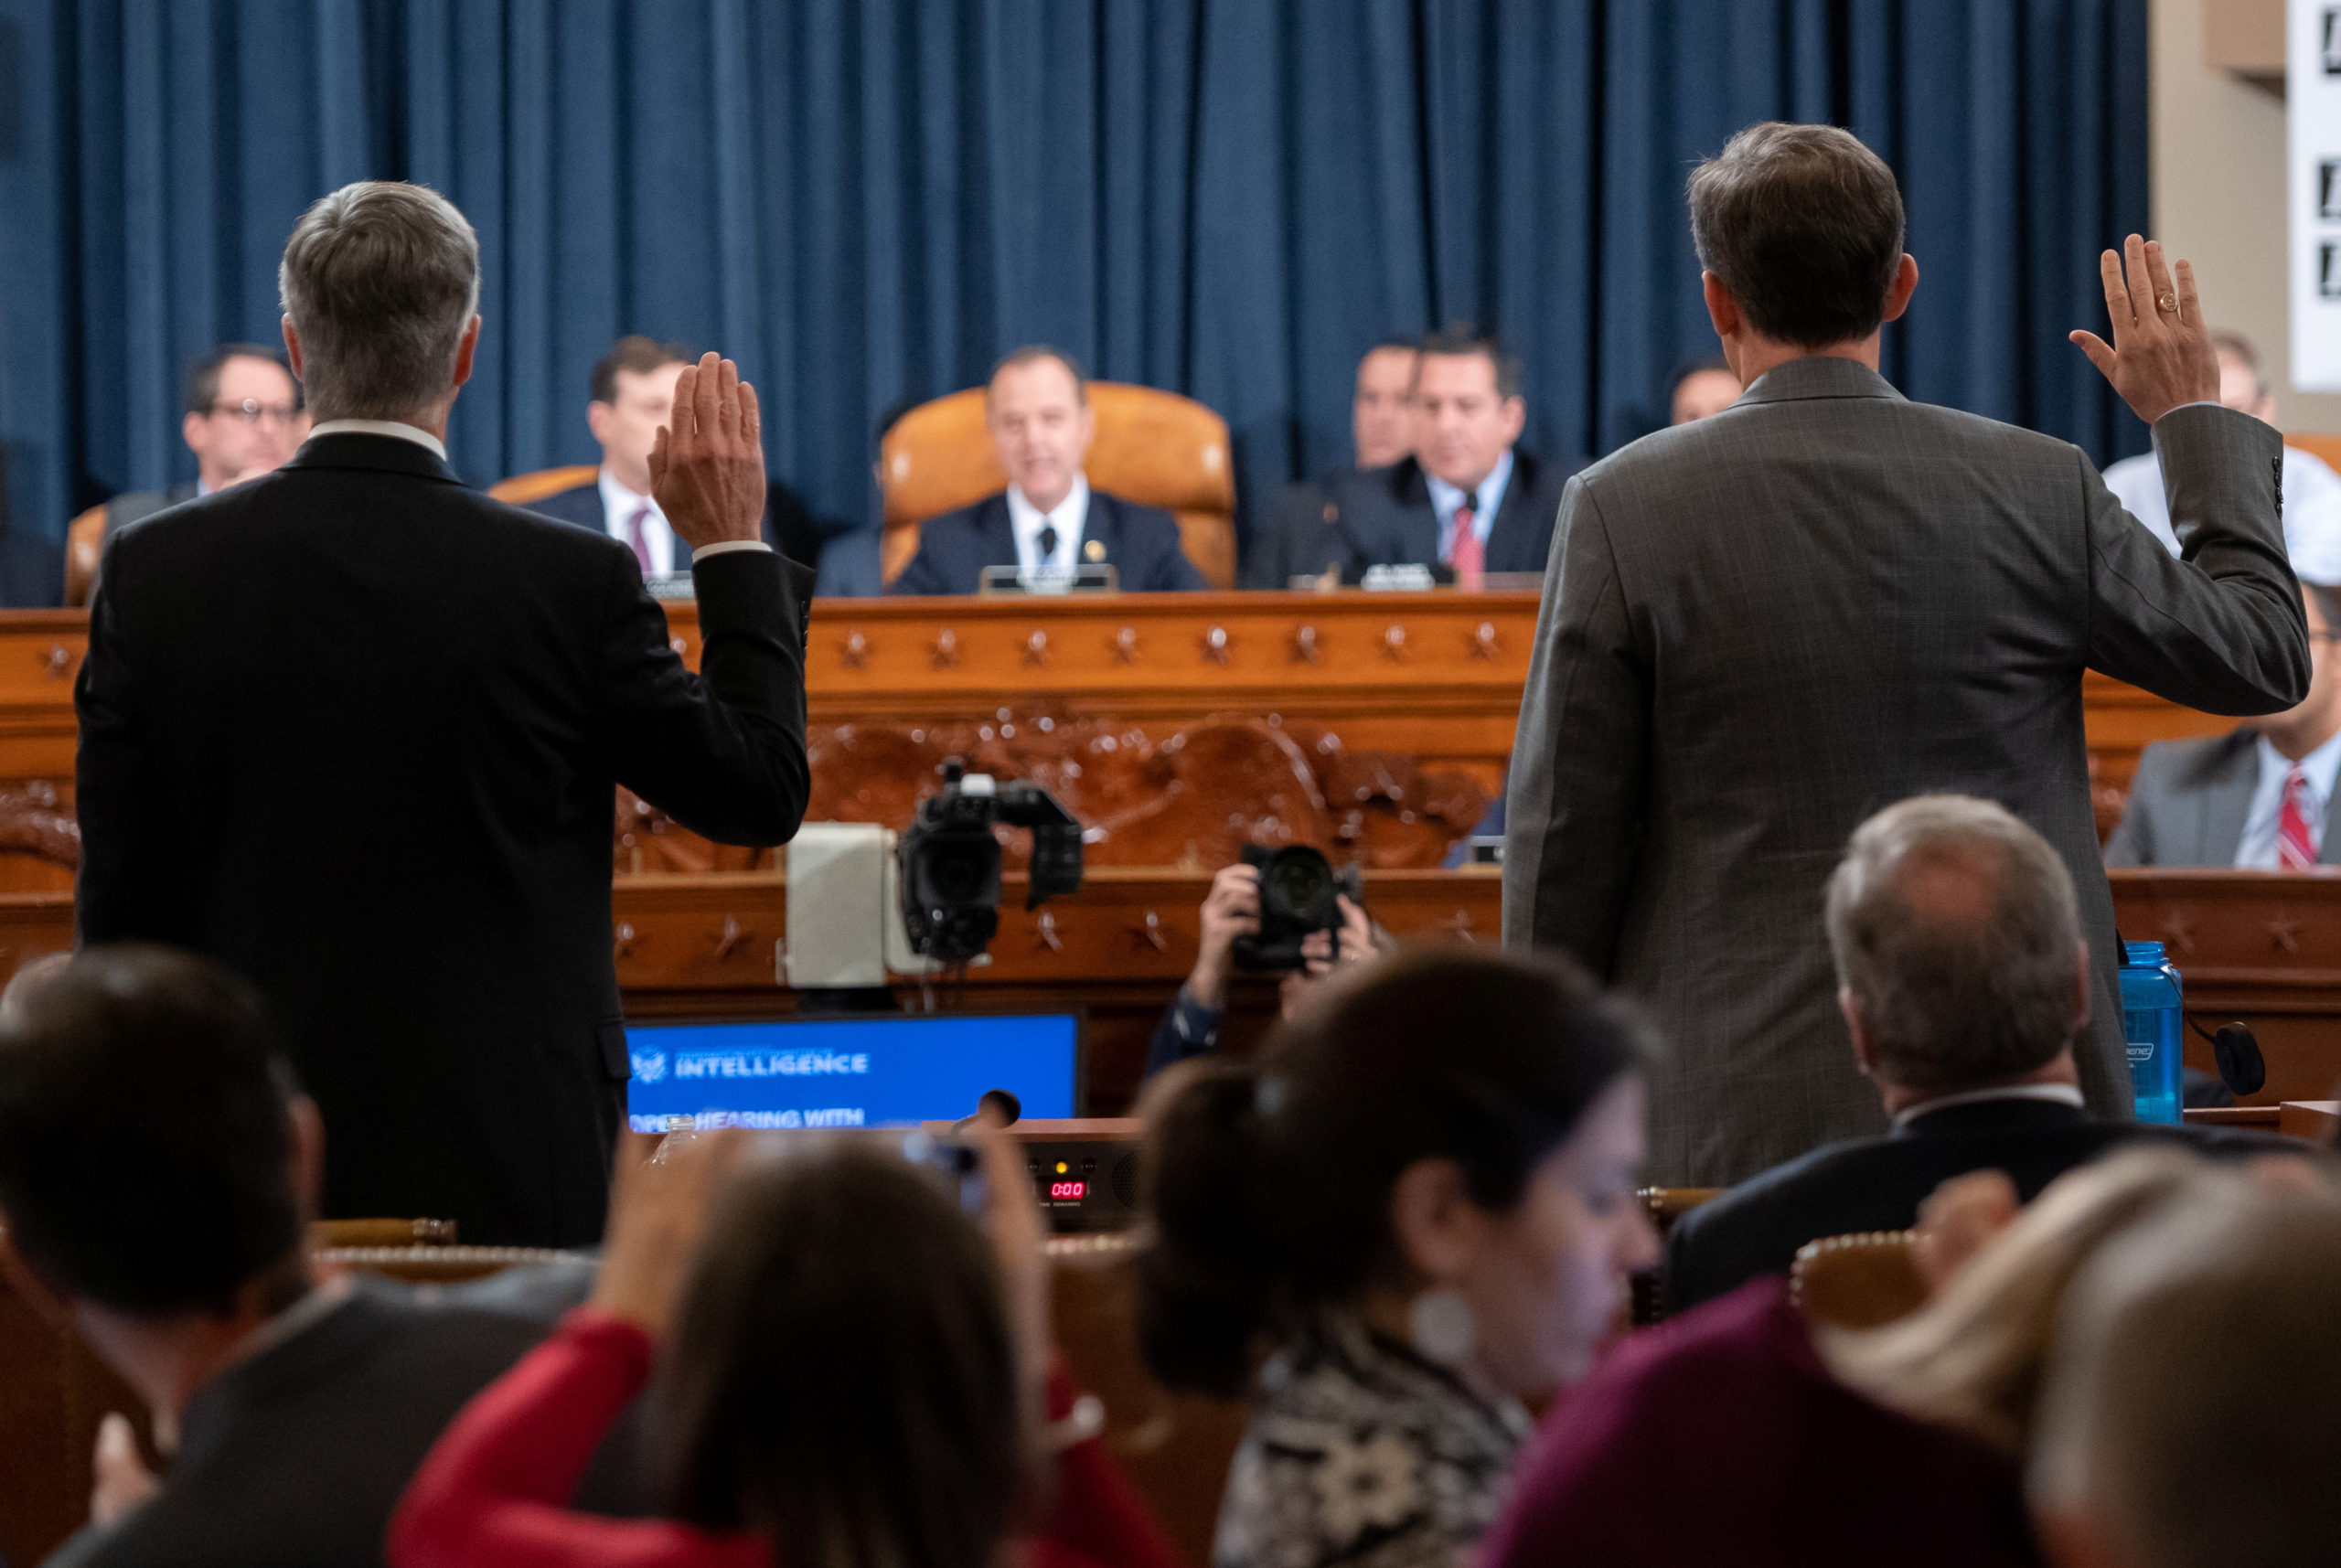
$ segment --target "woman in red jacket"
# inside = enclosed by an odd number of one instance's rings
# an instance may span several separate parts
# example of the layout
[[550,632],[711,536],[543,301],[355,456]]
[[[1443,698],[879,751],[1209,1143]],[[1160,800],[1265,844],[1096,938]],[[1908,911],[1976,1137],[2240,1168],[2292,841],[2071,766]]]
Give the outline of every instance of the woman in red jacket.
[[[983,1142],[988,1239],[932,1172],[904,1159],[892,1139],[801,1139],[776,1153],[725,1134],[679,1149],[674,1161],[622,1170],[594,1298],[460,1415],[421,1467],[390,1526],[390,1560],[401,1568],[979,1568],[997,1560],[1021,1503],[1051,1489],[1054,1501],[1029,1562],[1171,1568],[1176,1559],[1135,1494],[1081,1422],[1064,1376],[1048,1379],[1047,1285],[1039,1221],[1021,1165],[995,1137]],[[626,1521],[576,1513],[567,1502],[613,1420],[647,1386],[672,1519]],[[1054,1445],[1053,1488],[1032,1485]]]

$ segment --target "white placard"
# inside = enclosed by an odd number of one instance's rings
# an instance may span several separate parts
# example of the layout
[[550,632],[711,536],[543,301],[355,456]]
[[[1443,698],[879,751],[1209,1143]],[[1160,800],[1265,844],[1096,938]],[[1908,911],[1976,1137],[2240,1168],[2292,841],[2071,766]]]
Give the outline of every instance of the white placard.
[[2293,386],[2300,391],[2341,391],[2341,5],[2330,0],[2289,0],[2287,44],[2287,93],[2291,303],[2291,368]]

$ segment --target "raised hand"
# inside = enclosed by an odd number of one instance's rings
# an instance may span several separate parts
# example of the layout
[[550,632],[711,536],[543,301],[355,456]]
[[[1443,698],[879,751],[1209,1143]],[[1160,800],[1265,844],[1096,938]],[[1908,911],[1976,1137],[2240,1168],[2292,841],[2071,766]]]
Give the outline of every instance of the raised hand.
[[677,537],[694,549],[716,542],[759,540],[766,496],[758,402],[753,386],[740,379],[734,363],[710,351],[697,366],[686,366],[678,379],[669,422],[657,431],[649,461],[653,495]]
[[731,1170],[748,1146],[741,1133],[722,1130],[682,1144],[661,1164],[642,1157],[648,1151],[628,1137],[619,1150],[602,1260],[591,1304],[600,1310],[635,1323],[655,1338],[664,1333],[711,1205]]
[[2102,252],[2100,269],[2113,340],[2111,345],[2088,331],[2077,330],[2068,335],[2140,418],[2152,424],[2173,409],[2191,401],[2218,401],[2220,372],[2200,305],[2190,263],[2177,261],[2175,278],[2165,266],[2160,243],[2128,236],[2122,256],[2110,250]]

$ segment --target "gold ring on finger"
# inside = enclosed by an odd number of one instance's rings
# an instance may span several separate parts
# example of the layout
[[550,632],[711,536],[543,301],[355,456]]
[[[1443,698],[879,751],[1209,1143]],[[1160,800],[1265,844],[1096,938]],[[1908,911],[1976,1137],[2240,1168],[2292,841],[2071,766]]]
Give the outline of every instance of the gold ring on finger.
[[2177,297],[2172,293],[2164,293],[2157,297],[2156,304],[2160,312],[2168,315],[2177,315],[2179,307]]

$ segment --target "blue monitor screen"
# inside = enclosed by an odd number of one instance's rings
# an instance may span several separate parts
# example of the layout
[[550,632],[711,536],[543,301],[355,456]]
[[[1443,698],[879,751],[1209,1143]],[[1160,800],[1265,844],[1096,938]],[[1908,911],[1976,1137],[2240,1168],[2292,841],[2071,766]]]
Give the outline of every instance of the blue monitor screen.
[[1000,1087],[1017,1095],[1023,1118],[1064,1118],[1075,1115],[1078,1021],[1074,1015],[991,1015],[732,1023],[644,1024],[626,1029],[632,1072],[627,1088],[629,1125],[638,1132],[664,1132],[674,1115],[691,1116],[698,1127],[870,1126],[957,1119],[973,1113],[983,1092]]

